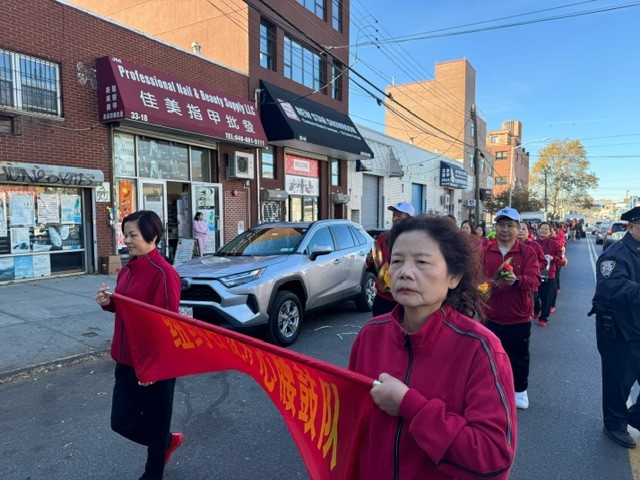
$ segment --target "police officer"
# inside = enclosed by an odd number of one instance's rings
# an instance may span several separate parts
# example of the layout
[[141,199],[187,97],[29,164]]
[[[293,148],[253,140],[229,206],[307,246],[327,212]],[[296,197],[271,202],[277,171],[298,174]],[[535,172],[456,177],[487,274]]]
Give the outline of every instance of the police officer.
[[627,430],[628,425],[640,430],[640,396],[634,405],[627,410],[626,402],[633,384],[639,377],[640,371],[640,206],[627,211],[621,216],[621,220],[628,221],[627,233],[618,241],[601,254],[597,262],[597,279],[595,296],[592,301],[593,307],[589,315],[596,313],[596,329],[597,347],[601,357],[602,381],[602,400],[604,431],[611,440],[626,448],[635,448],[636,443]]

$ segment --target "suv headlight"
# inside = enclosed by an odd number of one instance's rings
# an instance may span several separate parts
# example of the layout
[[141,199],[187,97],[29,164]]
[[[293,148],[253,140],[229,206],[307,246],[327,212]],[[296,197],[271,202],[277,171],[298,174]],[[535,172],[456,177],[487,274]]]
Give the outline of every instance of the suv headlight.
[[255,280],[261,277],[264,272],[265,268],[261,268],[241,273],[219,278],[219,280],[226,288],[230,288],[244,284]]

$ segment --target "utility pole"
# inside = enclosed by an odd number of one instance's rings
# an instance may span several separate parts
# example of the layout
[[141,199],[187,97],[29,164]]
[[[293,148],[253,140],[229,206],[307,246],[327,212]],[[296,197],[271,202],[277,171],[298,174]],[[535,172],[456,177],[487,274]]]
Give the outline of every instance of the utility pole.
[[473,157],[474,181],[475,203],[475,224],[477,225],[481,223],[480,214],[480,175],[479,160],[478,137],[477,123],[476,108],[475,104],[472,104],[470,114],[473,131],[473,142],[474,146]]

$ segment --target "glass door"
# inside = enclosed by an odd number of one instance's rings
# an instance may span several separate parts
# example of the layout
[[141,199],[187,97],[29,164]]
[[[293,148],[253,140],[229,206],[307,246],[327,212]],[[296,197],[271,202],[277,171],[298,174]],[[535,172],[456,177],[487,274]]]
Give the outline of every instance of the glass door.
[[139,199],[138,203],[141,210],[151,210],[158,214],[162,221],[165,228],[165,233],[158,244],[158,249],[163,256],[168,256],[167,234],[166,189],[166,185],[164,181],[160,181],[140,180]]
[[204,253],[207,254],[215,253],[222,244],[223,237],[222,200],[222,188],[221,184],[205,183],[192,182],[192,219],[197,212],[201,212],[208,227],[208,234],[205,240]]

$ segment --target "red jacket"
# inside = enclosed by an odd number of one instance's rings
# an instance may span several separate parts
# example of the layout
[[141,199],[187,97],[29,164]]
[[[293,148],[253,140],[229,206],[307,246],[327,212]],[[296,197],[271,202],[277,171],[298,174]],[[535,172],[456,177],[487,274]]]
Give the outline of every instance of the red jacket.
[[[180,294],[180,277],[170,264],[164,259],[156,248],[146,255],[138,257],[132,257],[118,274],[115,292],[139,301],[175,312],[179,310]],[[112,301],[102,309],[115,312],[115,321],[114,332],[111,347],[111,357],[117,362],[127,365],[132,366],[130,347],[123,321],[117,308],[117,302]]]
[[[385,264],[388,266],[390,259],[390,251],[387,238],[390,232],[386,231],[381,233],[376,237],[375,242],[377,243],[379,250],[381,254],[381,260],[380,265],[376,265],[377,270],[381,269]],[[380,278],[376,278],[376,295],[377,295],[387,300],[395,301],[390,291],[385,291],[385,286],[381,284]]]
[[517,285],[510,286],[502,285],[493,287],[488,303],[487,317],[498,324],[517,324],[531,321],[532,301],[531,292],[538,289],[540,282],[540,266],[535,251],[529,247],[517,241],[503,258],[497,242],[485,246],[483,261],[485,274],[487,281],[491,282],[499,268],[507,258],[513,258],[512,264],[514,273],[518,279]]
[[529,238],[522,243],[527,246],[528,246],[534,250],[536,254],[541,272],[546,264],[545,255],[539,243],[534,239]]
[[562,248],[558,241],[553,237],[550,236],[543,240],[539,239],[537,240],[543,251],[545,255],[550,255],[553,257],[550,264],[549,271],[549,278],[555,278],[556,274],[557,266],[563,263]]
[[405,382],[409,387],[400,406],[399,416],[394,418],[375,406],[361,452],[359,478],[369,480],[407,479],[507,479],[514,458],[516,445],[516,416],[512,372],[509,361],[497,337],[479,323],[446,306],[433,314],[419,332],[406,335],[400,323],[404,308],[398,305],[393,311],[369,320],[355,338],[348,368],[374,378],[385,372]]

